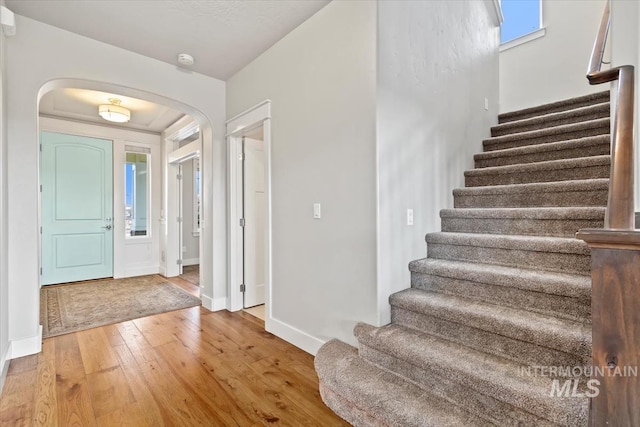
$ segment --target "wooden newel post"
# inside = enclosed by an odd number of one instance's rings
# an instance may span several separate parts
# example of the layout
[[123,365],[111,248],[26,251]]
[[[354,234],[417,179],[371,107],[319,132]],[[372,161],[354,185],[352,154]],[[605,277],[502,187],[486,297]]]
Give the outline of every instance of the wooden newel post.
[[640,231],[624,230],[589,229],[580,231],[576,236],[588,243],[591,249],[592,285],[592,332],[593,342],[592,352],[593,374],[592,378],[599,381],[599,394],[591,398],[590,426],[640,426]]

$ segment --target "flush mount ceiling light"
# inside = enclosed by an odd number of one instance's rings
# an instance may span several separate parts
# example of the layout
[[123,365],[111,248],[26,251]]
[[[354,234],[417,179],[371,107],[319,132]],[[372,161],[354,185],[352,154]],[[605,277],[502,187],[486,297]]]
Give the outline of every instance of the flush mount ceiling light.
[[110,104],[99,105],[98,112],[100,116],[104,119],[108,121],[120,123],[124,123],[130,121],[130,111],[119,104],[121,104],[121,100],[117,98],[109,98],[108,100]]

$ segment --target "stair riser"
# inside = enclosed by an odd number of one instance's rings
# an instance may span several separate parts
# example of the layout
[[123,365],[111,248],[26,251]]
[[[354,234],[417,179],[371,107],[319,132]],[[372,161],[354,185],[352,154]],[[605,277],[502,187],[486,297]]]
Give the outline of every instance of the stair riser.
[[580,426],[585,424],[583,413],[577,417],[573,414],[547,410],[543,413],[532,414],[525,410],[527,406],[523,404],[521,408],[501,400],[500,391],[493,395],[481,392],[492,386],[485,384],[476,384],[472,378],[458,376],[458,372],[444,372],[435,365],[419,367],[361,343],[359,353],[364,359],[383,368],[407,378],[431,393],[436,394],[496,425],[514,426],[523,425],[548,426],[555,422],[562,425]]
[[580,180],[596,178],[609,178],[610,174],[610,165],[598,165],[596,166],[590,166],[562,169],[534,171],[513,171],[513,173],[491,174],[485,173],[465,176],[465,183],[466,187],[472,187],[498,185],[521,184],[543,182],[552,182],[561,181]]
[[395,306],[391,306],[391,317],[392,323],[401,325],[455,342],[480,351],[513,360],[524,365],[539,366],[583,366],[590,363],[590,347],[586,345],[577,350],[588,354],[572,354],[530,343],[537,338],[533,335],[528,336],[521,331],[522,336],[517,339],[508,337],[451,321],[445,320],[436,315],[430,316]]
[[547,294],[542,292],[530,291],[513,287],[501,286],[491,284],[431,275],[424,273],[411,272],[411,286],[415,288],[473,299],[493,304],[521,309],[575,321],[590,322],[591,314],[590,299]]
[[454,208],[508,208],[541,207],[585,207],[594,206],[601,207],[607,205],[608,190],[588,190],[583,191],[544,192],[538,193],[527,192],[523,193],[479,194],[454,195]]
[[570,253],[549,252],[496,248],[489,248],[474,246],[468,246],[440,243],[427,243],[428,258],[456,260],[508,266],[523,268],[534,268],[549,271],[586,275],[590,275],[590,256],[586,255]]
[[518,133],[549,128],[557,126],[577,123],[609,117],[610,113],[609,106],[607,105],[600,108],[586,112],[579,115],[560,117],[553,119],[545,120],[538,123],[526,123],[518,125],[515,124],[506,126],[496,126],[491,128],[491,135],[494,137]]
[[499,115],[499,123],[508,123],[514,121],[528,119],[544,115],[566,111],[570,110],[594,105],[610,101],[610,96],[608,92],[606,92],[573,99],[569,101],[564,101],[514,112],[503,113]]
[[604,143],[583,147],[579,147],[561,150],[543,151],[518,155],[496,157],[494,158],[484,158],[480,157],[475,160],[475,168],[481,168],[522,164],[527,164],[548,161],[586,157],[610,154],[610,144],[608,141]]
[[576,130],[572,130],[565,133],[558,133],[529,137],[524,136],[520,138],[508,139],[504,141],[496,141],[488,140],[483,143],[485,152],[540,144],[563,141],[594,136],[609,134],[610,132],[609,123],[605,125],[586,129]]
[[575,233],[582,228],[603,228],[604,223],[604,219],[530,219],[504,218],[454,218],[448,217],[441,220],[441,227],[444,232],[476,233],[491,234],[522,235],[554,236],[559,237],[575,237]]

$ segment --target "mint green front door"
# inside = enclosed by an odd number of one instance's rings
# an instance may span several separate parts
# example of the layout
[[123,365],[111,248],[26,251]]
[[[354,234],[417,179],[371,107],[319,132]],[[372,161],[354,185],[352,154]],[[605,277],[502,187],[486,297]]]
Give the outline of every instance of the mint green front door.
[[40,177],[41,185],[42,265],[41,284],[45,285],[108,277],[113,276],[113,222],[112,141],[50,132],[41,132],[41,154]]

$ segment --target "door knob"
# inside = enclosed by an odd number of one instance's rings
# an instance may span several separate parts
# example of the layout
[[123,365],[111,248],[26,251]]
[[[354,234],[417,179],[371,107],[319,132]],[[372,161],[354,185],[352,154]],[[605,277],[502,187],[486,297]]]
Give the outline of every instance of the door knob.
[[112,226],[111,224],[107,224],[106,226],[100,227],[107,230],[109,230],[113,227]]

